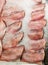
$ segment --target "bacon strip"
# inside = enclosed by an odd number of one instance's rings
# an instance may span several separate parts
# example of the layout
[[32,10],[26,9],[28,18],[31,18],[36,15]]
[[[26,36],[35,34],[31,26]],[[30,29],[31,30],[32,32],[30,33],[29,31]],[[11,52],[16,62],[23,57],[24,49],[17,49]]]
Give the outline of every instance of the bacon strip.
[[6,15],[6,17],[10,15],[11,13],[16,12],[16,7],[12,7],[14,6],[10,7],[4,7],[3,9],[2,16],[5,17]]
[[24,19],[25,13],[23,10],[21,11],[14,12],[12,13],[8,16],[3,16],[5,19],[7,17],[7,19],[18,20],[22,19],[23,17]]
[[19,20],[23,18],[24,18],[25,14],[25,12],[23,11],[19,11],[14,13],[13,13],[8,17],[11,18],[13,20]]
[[44,50],[40,50],[42,51],[39,51],[35,53],[31,53],[27,52],[23,54],[22,59],[24,62],[32,63],[39,62],[43,60],[44,60]]
[[25,49],[29,51],[33,50],[37,51],[36,50],[44,49],[46,44],[46,40],[45,39],[42,39],[38,40],[30,40],[28,43],[28,47]]
[[6,33],[3,39],[3,49],[12,48],[10,47],[15,47],[18,46],[16,45],[20,43],[19,42],[23,39],[24,33],[23,32],[19,32],[15,34],[10,33]]
[[24,46],[22,45],[20,46],[18,46],[13,48],[9,48],[3,51],[2,55],[1,56],[1,60],[4,61],[13,61],[19,59],[22,55],[24,50]]
[[35,40],[42,39],[44,35],[44,31],[40,30],[42,31],[30,31],[28,34],[28,36],[31,40]]
[[16,21],[16,22],[7,27],[7,28],[6,32],[15,33],[20,30],[22,26],[22,22],[20,21]]
[[38,4],[34,6],[33,7],[32,12],[43,10],[44,10],[45,6],[44,2],[43,4]]
[[35,21],[33,20],[39,20],[43,18],[44,18],[45,14],[44,10],[39,11],[33,12],[32,12],[31,16],[31,20]]
[[47,23],[45,19],[40,19],[42,20],[33,21],[31,20],[28,24],[28,28],[31,30],[39,30],[43,29],[43,28],[46,24]]

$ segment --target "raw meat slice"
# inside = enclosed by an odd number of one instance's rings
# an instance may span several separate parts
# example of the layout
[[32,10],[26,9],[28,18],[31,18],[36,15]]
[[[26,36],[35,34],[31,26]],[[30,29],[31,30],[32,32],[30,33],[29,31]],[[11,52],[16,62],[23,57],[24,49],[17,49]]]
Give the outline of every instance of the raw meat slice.
[[6,0],[0,0],[0,15],[1,13],[1,12],[6,2]]
[[44,35],[44,31],[42,30],[38,31],[34,30],[33,32],[33,30],[28,33],[28,37],[32,40],[35,40],[42,39]]
[[43,61],[44,59],[44,54],[45,56],[44,50],[40,50],[42,51],[39,51],[35,53],[33,53],[25,52],[22,57],[22,60],[25,62],[33,63]]
[[14,34],[10,33],[6,33],[4,37],[2,43],[3,41],[3,49],[12,48],[10,47],[15,47],[18,46],[16,45],[20,43],[19,42],[23,39],[24,35],[24,33],[22,32],[17,32],[16,34],[12,33]]
[[47,22],[46,19],[39,19],[41,20],[33,21],[32,20],[29,22],[38,22],[44,26],[45,26]]
[[10,7],[4,7],[3,9],[2,16],[4,17],[5,16],[9,16],[11,13],[16,12],[16,7],[12,7],[14,6]]
[[43,29],[46,24],[47,23],[45,19],[40,19],[42,20],[32,21],[33,20],[29,21],[28,26],[29,29],[32,30],[39,30]]
[[11,13],[9,16],[5,16],[2,18],[6,18],[7,17],[9,19],[15,20],[19,20],[23,18],[24,18],[25,14],[26,13],[22,10],[23,11],[19,11]]
[[32,40],[28,41],[28,45],[26,49],[26,50],[30,51],[31,50],[35,50],[36,51],[37,50],[44,49],[46,44],[46,40],[45,39],[41,39],[39,40]]
[[24,46],[22,45],[20,46],[18,46],[13,48],[9,48],[3,51],[1,58],[2,61],[12,61],[16,60],[22,56],[24,50]]
[[43,3],[41,4],[36,4],[34,7],[33,5],[32,12],[43,10],[44,10],[45,6],[45,4]]
[[3,20],[6,24],[6,26],[8,26],[16,22],[17,22],[17,20],[13,20],[9,18],[5,17],[4,19],[4,17],[2,18]]
[[25,14],[25,12],[23,11],[19,11],[14,13],[13,13],[8,17],[11,18],[13,20],[19,20],[23,18],[24,18]]
[[5,33],[6,29],[5,30],[6,27],[3,21],[1,19],[0,24],[0,39],[2,39]]
[[0,57],[2,53],[2,44],[0,39]]
[[15,33],[20,30],[22,26],[22,22],[21,21],[17,21],[11,25],[7,27],[7,31],[5,32]]
[[45,11],[43,10],[39,10],[41,11],[32,12],[31,16],[31,20],[35,21],[33,20],[39,20],[43,18],[44,18],[45,14]]
[[3,21],[1,19],[0,24],[0,31],[2,31],[5,27],[5,25]]
[[43,1],[41,0],[33,0],[37,3],[41,3]]

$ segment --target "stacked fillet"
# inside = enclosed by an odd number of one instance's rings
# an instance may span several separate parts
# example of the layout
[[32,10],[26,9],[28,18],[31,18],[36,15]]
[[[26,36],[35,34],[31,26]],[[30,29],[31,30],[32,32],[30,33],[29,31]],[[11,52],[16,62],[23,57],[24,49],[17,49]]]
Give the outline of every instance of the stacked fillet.
[[5,61],[13,61],[19,59],[21,57],[24,50],[24,46],[23,45],[19,45],[18,47],[18,45],[23,38],[24,37],[24,33],[21,31],[20,30],[22,27],[22,19],[24,18],[25,14],[25,12],[23,10],[19,11],[15,10],[17,9],[13,7],[6,8],[5,6],[6,0],[0,0],[0,60]]
[[43,36],[44,36],[44,32],[43,28],[44,28],[46,24],[46,20],[44,19],[45,13],[45,9],[44,11],[45,5],[45,4],[40,1],[42,0],[35,0],[35,1],[37,4],[33,6],[32,12],[31,15],[31,19],[28,24],[29,31],[28,36],[30,40],[28,42],[28,48],[27,46],[26,50],[23,55],[22,60],[29,63],[36,63],[41,64],[44,59],[45,53],[44,51],[45,47],[46,41]]

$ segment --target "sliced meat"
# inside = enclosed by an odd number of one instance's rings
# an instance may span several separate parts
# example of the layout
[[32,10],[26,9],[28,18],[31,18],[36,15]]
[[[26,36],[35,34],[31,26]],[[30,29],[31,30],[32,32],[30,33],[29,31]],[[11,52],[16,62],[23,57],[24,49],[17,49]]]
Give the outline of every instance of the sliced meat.
[[33,5],[32,12],[43,10],[44,10],[45,6],[45,4],[43,3],[41,4],[36,4],[34,7]]
[[35,31],[30,31],[28,34],[28,36],[31,40],[35,40],[42,39],[44,35],[44,34],[43,30],[38,31],[34,30]]
[[42,51],[39,51],[35,53],[31,53],[27,52],[23,54],[22,59],[24,62],[34,63],[37,62],[44,60],[44,54],[45,56],[44,50],[40,50]]
[[41,11],[32,12],[31,17],[32,20],[35,21],[33,20],[38,20],[42,19],[45,15],[45,11],[43,10],[39,10]]
[[2,39],[5,33],[6,29],[5,30],[6,27],[3,21],[1,19],[0,24],[0,39]]
[[42,20],[32,21],[33,20],[29,21],[28,26],[29,29],[32,30],[39,30],[43,29],[46,24],[47,23],[45,19],[40,19]]
[[2,44],[0,39],[0,57],[2,53]]
[[16,12],[16,7],[12,7],[14,6],[10,7],[4,7],[3,9],[2,16],[4,17],[5,16],[9,16],[11,13]]
[[4,19],[4,17],[2,18],[6,25],[7,26],[8,26],[16,22],[17,22],[17,20],[13,20],[9,18],[5,17]]
[[1,13],[1,12],[6,2],[6,0],[0,0],[0,15]]
[[23,11],[19,11],[11,13],[9,16],[5,16],[2,18],[6,18],[7,17],[9,19],[15,20],[19,20],[23,18],[24,18],[25,14],[25,12]]
[[30,51],[31,50],[35,50],[35,51],[43,48],[44,49],[46,44],[46,40],[44,39],[40,39],[42,40],[32,40],[28,41],[28,45],[26,49],[26,50]]
[[25,12],[23,11],[17,11],[19,12],[12,13],[9,18],[11,18],[13,20],[19,20],[23,18],[24,18],[25,14]]
[[22,56],[24,50],[24,46],[22,45],[17,47],[11,48],[9,48],[3,51],[1,58],[2,61],[12,61],[16,60]]
[[41,3],[43,1],[41,0],[33,0],[37,3]]
[[13,33],[14,34],[10,33],[6,33],[3,39],[3,49],[11,48],[12,47],[16,47],[17,44],[19,44],[19,42],[23,39],[24,35],[24,33],[23,32],[19,32],[15,34]]
[[22,26],[22,22],[21,21],[17,21],[11,25],[7,27],[7,31],[5,32],[15,33],[20,30]]

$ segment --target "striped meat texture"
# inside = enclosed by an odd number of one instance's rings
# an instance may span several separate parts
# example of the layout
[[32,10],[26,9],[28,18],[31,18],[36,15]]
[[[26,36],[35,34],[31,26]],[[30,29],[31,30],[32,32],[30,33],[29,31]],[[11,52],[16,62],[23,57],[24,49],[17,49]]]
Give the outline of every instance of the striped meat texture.
[[31,15],[31,20],[35,21],[33,20],[39,20],[43,18],[44,18],[45,14],[45,11],[43,10],[39,10],[41,11],[32,12]]
[[3,51],[3,52],[0,59],[3,61],[13,61],[18,59],[21,58],[22,55],[24,50],[24,46],[22,44],[21,46],[13,47],[14,48],[9,48]]
[[22,61],[30,63],[35,63],[36,62],[43,61],[44,60],[44,56],[45,56],[44,50],[40,50],[34,53],[30,52],[32,53],[28,52],[25,52],[22,57]]
[[29,29],[32,30],[39,30],[43,29],[46,25],[47,21],[44,19],[40,19],[42,20],[32,21],[33,20],[29,21],[28,26]]
[[15,47],[18,46],[16,45],[20,43],[19,42],[23,39],[24,35],[24,33],[22,32],[16,32],[18,33],[13,34],[15,33],[6,33],[6,35],[4,37],[2,43],[3,41],[3,49],[12,48],[10,47]]
[[28,46],[26,47],[26,51],[31,51],[32,50],[37,51],[35,50],[45,49],[46,41],[45,39],[41,39],[39,40],[32,40],[28,41]]

